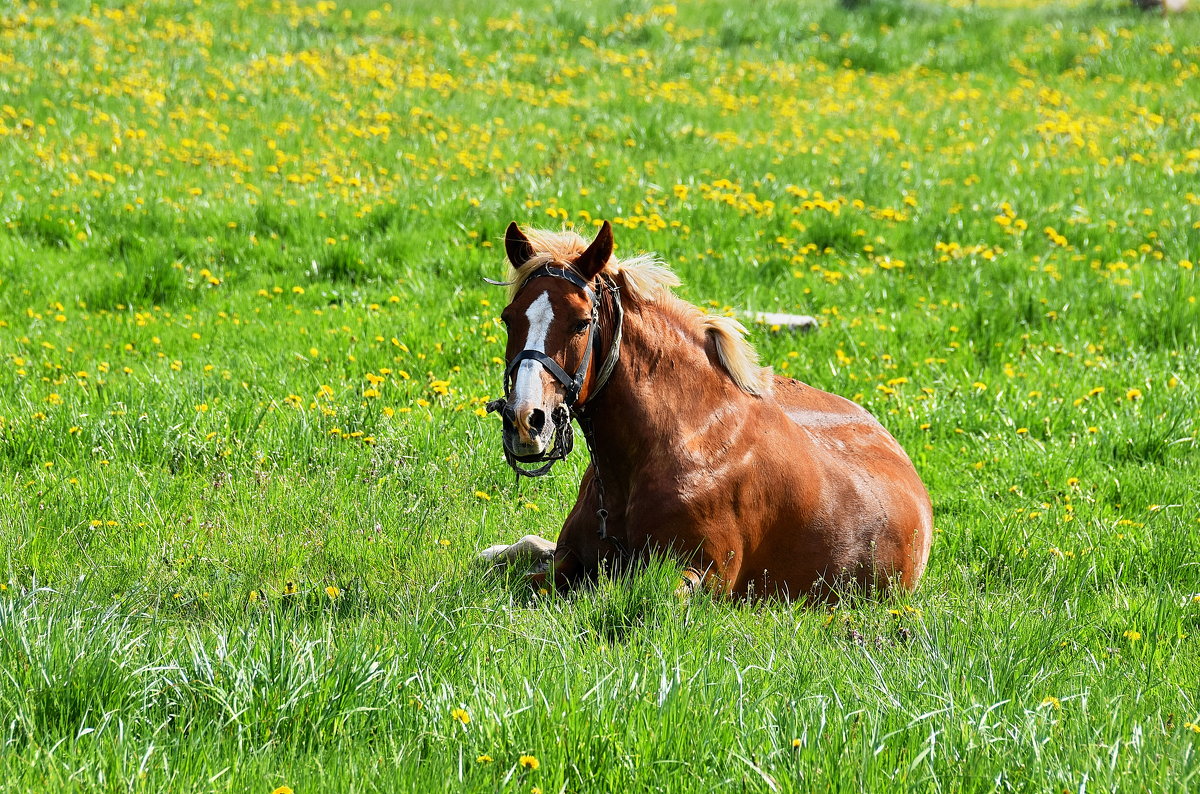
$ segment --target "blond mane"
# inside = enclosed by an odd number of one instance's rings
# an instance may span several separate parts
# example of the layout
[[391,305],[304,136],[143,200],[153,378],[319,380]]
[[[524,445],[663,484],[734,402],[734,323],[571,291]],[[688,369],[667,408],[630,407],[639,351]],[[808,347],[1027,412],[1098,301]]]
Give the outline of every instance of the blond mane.
[[[653,253],[647,253],[624,259],[612,256],[601,272],[621,281],[623,296],[635,301],[659,303],[686,322],[690,322],[714,340],[720,365],[727,371],[739,388],[753,395],[762,395],[770,392],[773,381],[772,369],[759,366],[759,354],[745,338],[746,328],[732,317],[710,315],[674,295],[672,289],[681,283],[677,275]],[[513,300],[528,275],[538,268],[547,265],[568,266],[586,250],[588,243],[573,230],[553,231],[527,228],[522,230],[532,245],[534,256],[520,267],[510,266],[508,281],[508,301]]]

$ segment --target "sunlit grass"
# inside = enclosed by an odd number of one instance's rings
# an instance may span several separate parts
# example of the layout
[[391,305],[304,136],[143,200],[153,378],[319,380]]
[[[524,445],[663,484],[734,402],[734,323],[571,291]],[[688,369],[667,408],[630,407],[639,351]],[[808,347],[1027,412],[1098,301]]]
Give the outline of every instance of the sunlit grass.
[[[1196,15],[1143,15],[1122,4],[876,3],[849,15],[834,3],[548,4],[490,10],[478,4],[348,3],[161,3],[23,3],[0,10],[0,561],[0,787],[15,790],[534,790],[717,789],[1187,790],[1196,786],[1200,718],[1197,283],[1200,260],[1200,32]],[[569,597],[531,595],[515,575],[490,576],[473,563],[476,550],[532,532],[553,537],[576,493],[580,453],[543,481],[514,484],[483,406],[500,388],[503,292],[481,282],[504,272],[497,241],[508,221],[589,229],[603,217],[614,221],[619,253],[657,250],[683,277],[682,295],[713,312],[792,311],[818,316],[822,329],[805,337],[752,328],[766,364],[869,407],[908,450],[934,497],[936,536],[926,580],[911,599],[820,608],[676,600],[670,563]]]

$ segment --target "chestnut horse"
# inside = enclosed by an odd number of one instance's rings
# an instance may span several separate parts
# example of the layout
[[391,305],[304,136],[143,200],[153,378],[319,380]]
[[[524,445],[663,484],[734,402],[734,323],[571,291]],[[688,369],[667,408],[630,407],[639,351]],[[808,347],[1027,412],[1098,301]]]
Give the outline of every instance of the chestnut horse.
[[[672,295],[679,279],[653,256],[615,259],[611,225],[606,221],[590,246],[574,232],[521,231],[514,222],[507,230],[505,244],[511,270],[508,284],[510,301],[501,316],[508,333],[505,396],[488,407],[503,413],[505,457],[518,473],[541,474],[571,450],[573,416],[584,432],[592,458],[553,551],[549,570],[533,575],[536,587],[549,580],[561,590],[593,577],[602,566],[631,564],[655,552],[674,556],[686,566],[684,588],[702,587],[721,594],[826,599],[847,588],[871,590],[914,589],[926,564],[931,542],[932,511],[927,491],[904,450],[872,416],[857,404],[762,368],[736,319],[710,315]],[[533,536],[520,544],[488,550],[509,557],[541,540]],[[543,464],[531,472],[521,464]]]

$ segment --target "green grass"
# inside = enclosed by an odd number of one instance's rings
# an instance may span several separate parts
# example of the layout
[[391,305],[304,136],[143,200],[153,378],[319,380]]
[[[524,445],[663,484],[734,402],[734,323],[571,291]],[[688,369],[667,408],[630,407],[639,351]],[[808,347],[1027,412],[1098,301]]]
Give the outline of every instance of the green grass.
[[[1188,791],[1200,784],[1200,466],[1197,462],[1200,227],[1200,17],[1141,15],[1123,3],[967,5],[880,1],[849,14],[832,2],[531,4],[487,12],[474,3],[376,5],[149,1],[116,7],[63,0],[0,10],[0,676],[0,791],[510,791],[715,790]],[[585,463],[579,451],[545,480],[512,484],[494,417],[479,416],[502,378],[501,292],[480,279],[504,273],[499,237],[509,221],[589,230],[600,217],[614,221],[619,253],[657,250],[684,278],[683,296],[714,311],[797,311],[820,317],[821,331],[802,337],[751,329],[767,364],[869,407],[910,452],[934,499],[936,536],[925,581],[911,598],[826,609],[675,598],[671,562],[571,596],[532,596],[517,577],[489,574],[474,563],[476,550],[529,533],[555,537]]]

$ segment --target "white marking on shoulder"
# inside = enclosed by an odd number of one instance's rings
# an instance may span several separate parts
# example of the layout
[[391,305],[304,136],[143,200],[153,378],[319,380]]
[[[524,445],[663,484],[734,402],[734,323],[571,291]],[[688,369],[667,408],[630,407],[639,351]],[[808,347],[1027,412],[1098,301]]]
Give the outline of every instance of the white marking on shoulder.
[[[544,292],[532,302],[526,311],[526,316],[529,321],[528,335],[523,349],[545,353],[545,346],[554,315],[548,292]],[[513,395],[513,404],[520,404],[528,400],[539,405],[542,399],[542,384],[539,376],[543,369],[542,365],[535,361],[527,360],[522,362],[518,370]]]

